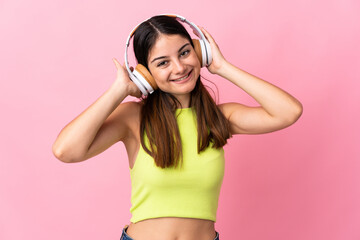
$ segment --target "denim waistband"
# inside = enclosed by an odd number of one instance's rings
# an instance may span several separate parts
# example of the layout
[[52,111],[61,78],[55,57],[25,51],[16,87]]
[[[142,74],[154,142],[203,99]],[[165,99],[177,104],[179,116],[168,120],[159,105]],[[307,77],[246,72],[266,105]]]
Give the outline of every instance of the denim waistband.
[[[132,238],[126,233],[126,231],[129,226],[130,225],[125,225],[122,231],[122,234],[120,240],[136,240]],[[220,240],[219,238],[219,234],[216,230],[215,233],[216,231],[216,238],[215,236],[214,240]]]

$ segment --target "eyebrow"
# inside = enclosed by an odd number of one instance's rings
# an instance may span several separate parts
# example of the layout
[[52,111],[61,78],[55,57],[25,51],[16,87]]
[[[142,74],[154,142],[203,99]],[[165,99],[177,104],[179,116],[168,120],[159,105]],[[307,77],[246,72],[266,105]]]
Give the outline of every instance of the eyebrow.
[[[162,56],[155,58],[150,62],[152,63],[157,60],[162,59],[167,57],[165,56]],[[179,52],[181,52],[183,48],[184,48],[188,45],[190,45],[190,43],[187,43],[183,45],[178,51]]]

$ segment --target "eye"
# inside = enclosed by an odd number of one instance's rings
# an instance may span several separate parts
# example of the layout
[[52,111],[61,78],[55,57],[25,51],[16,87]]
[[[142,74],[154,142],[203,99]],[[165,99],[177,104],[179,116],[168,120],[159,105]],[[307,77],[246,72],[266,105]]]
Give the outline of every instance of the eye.
[[186,50],[182,52],[181,52],[180,56],[185,56],[189,54],[190,50]]
[[160,67],[165,65],[169,62],[167,61],[162,61],[158,63],[157,66],[158,67]]

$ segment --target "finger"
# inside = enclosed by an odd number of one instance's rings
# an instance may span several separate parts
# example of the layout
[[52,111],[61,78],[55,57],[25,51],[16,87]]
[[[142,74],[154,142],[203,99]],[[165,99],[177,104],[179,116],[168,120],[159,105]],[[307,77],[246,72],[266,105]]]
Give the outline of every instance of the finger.
[[124,75],[126,72],[127,77],[129,73],[128,73],[125,63],[121,65],[120,64],[120,68],[118,70],[122,72]]
[[139,98],[143,95],[142,94],[140,90],[136,93],[135,97]]
[[204,34],[206,38],[206,39],[210,41],[210,40],[213,41],[214,41],[214,40],[210,34],[202,27],[201,28],[201,29]]
[[198,37],[200,38],[199,34],[197,30],[193,29],[193,33]]
[[204,30],[204,28],[200,26],[197,27],[200,29],[204,36],[207,41],[210,42],[210,40],[208,36],[210,34],[206,34],[208,33]]
[[122,78],[128,76],[127,71],[124,63],[122,66],[115,58],[114,62],[116,66],[117,70],[117,78]]
[[114,58],[112,59],[117,69],[121,68],[121,64],[118,62],[116,58]]
[[140,98],[142,96],[142,92],[140,90],[134,82],[131,83],[131,84],[134,89],[133,94],[130,95],[137,97],[138,98]]

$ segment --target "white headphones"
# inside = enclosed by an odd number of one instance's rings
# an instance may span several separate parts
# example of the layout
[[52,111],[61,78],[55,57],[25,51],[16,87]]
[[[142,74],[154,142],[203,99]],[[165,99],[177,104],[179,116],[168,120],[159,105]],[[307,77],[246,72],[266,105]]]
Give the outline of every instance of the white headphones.
[[[150,18],[137,25],[131,32],[127,39],[125,53],[125,65],[128,72],[131,80],[136,84],[141,91],[144,96],[152,93],[157,87],[156,83],[154,79],[148,70],[142,64],[138,64],[132,72],[129,67],[128,58],[128,53],[127,53],[131,37],[135,34],[134,33],[140,24],[150,19]],[[194,46],[194,48],[202,67],[210,65],[212,61],[212,57],[211,48],[209,43],[206,39],[204,35],[198,27],[194,24],[187,20],[183,17],[178,15],[170,14],[162,14],[161,16],[167,16],[175,18],[181,22],[185,22],[196,32],[200,39],[192,39]]]

